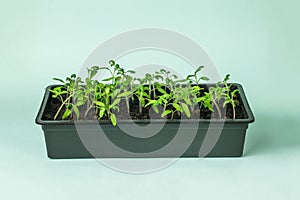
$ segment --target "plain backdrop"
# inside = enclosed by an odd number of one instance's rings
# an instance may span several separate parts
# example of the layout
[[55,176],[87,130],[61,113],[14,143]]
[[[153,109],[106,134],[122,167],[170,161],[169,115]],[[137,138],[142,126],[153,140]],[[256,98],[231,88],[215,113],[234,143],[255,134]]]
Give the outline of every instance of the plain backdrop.
[[[300,72],[300,53],[299,1],[287,0],[264,1],[258,0],[209,0],[182,1],[160,0],[144,1],[137,0],[117,1],[68,1],[48,0],[8,1],[0,0],[0,67],[1,71],[0,88],[0,199],[167,199],[273,199],[296,199],[299,194],[300,174],[299,170],[300,158],[299,112],[300,108],[298,81]],[[167,28],[189,36],[203,47],[214,62],[222,76],[229,72],[232,76],[232,81],[242,83],[257,121],[249,127],[246,140],[245,153],[243,158],[193,159],[181,159],[166,169],[153,173],[141,175],[135,175],[118,172],[104,166],[94,160],[51,160],[47,158],[42,130],[34,122],[46,86],[52,83],[52,77],[64,77],[79,70],[86,57],[100,44],[115,35],[130,30],[145,27]],[[139,59],[144,62],[152,61],[145,51]],[[178,71],[189,69],[178,67]],[[173,59],[174,67],[178,65]]]

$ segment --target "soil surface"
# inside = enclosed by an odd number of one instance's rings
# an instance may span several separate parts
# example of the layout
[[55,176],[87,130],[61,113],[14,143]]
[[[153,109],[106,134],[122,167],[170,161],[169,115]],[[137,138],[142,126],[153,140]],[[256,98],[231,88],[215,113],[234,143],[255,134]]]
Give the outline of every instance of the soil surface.
[[[129,102],[130,107],[129,112],[127,108],[125,99],[121,100],[119,105],[120,111],[118,112],[114,112],[118,120],[139,119],[162,119],[161,115],[163,108],[159,107],[160,112],[158,114],[153,111],[151,107],[143,108],[141,114],[139,111],[139,102],[137,98],[133,97]],[[231,105],[226,105],[224,109],[221,101],[219,106],[222,112],[221,118],[218,113],[214,107],[215,112],[212,112],[208,109],[203,106],[198,105],[191,109],[191,119],[233,119],[233,110]],[[50,98],[48,99],[47,103],[42,119],[45,120],[54,120],[54,116],[61,105],[61,103],[58,98],[52,98],[50,94]],[[236,115],[235,119],[244,119],[248,118],[243,103],[239,94],[236,94],[235,98],[240,103],[235,107]],[[96,120],[98,111],[97,109],[91,109],[85,116],[86,105],[82,105],[84,106],[79,107],[80,114],[80,119],[87,120]],[[189,118],[183,113],[179,113],[175,112],[173,118],[174,119],[184,119]],[[56,120],[61,120],[63,114],[66,108],[63,108],[59,114]],[[170,119],[173,117],[170,113],[169,115],[164,118]],[[73,120],[73,114],[72,114],[67,120]],[[101,120],[107,120],[108,118],[104,116]],[[238,87],[232,86],[232,91]],[[203,95],[203,92],[208,91],[206,87],[205,90],[201,91]]]

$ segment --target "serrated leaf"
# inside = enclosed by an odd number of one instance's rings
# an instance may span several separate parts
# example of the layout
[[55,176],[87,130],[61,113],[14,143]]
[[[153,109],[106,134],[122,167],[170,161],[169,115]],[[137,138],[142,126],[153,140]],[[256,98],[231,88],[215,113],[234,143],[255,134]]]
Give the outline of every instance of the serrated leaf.
[[211,104],[208,104],[207,108],[211,111],[214,112],[214,110]]
[[62,117],[63,120],[70,116],[72,112],[72,110],[68,109],[66,109]]
[[198,86],[193,86],[192,89],[195,91],[199,91],[204,89],[202,88],[201,88]]
[[161,117],[164,117],[172,112],[171,110],[165,110],[161,115]]
[[198,97],[200,98],[196,98],[196,99],[198,103],[204,101],[205,99],[205,97]]
[[203,103],[204,107],[209,109],[210,111],[214,112],[212,105],[210,101],[210,99],[206,99]]
[[62,86],[57,86],[59,87],[56,87],[52,90],[59,92],[61,92]]
[[117,122],[115,114],[112,113],[110,116],[110,119],[114,127],[115,125],[116,127]]
[[184,112],[187,116],[188,117],[190,118],[191,114],[190,116],[190,111],[187,105],[188,104],[182,103],[181,104],[182,108]]

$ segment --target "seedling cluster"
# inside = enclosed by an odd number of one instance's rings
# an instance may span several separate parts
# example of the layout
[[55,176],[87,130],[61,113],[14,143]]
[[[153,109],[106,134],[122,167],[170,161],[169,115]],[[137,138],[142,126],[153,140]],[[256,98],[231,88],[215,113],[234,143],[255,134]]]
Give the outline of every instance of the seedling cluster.
[[[229,105],[232,109],[232,119],[236,119],[236,107],[239,103],[237,99],[239,89],[233,89],[233,85],[227,83],[230,75],[226,75],[223,81],[207,88],[201,87],[201,82],[209,81],[208,77],[199,75],[203,66],[198,67],[193,74],[189,75],[184,80],[179,80],[176,75],[164,69],[157,71],[152,74],[148,73],[142,78],[133,77],[136,71],[130,70],[126,70],[112,60],[107,67],[94,66],[88,69],[88,77],[84,80],[74,74],[64,80],[55,77],[54,80],[59,81],[62,85],[55,87],[51,89],[52,97],[60,100],[60,105],[54,116],[54,120],[61,120],[72,119],[76,120],[85,119],[93,112],[98,120],[105,120],[109,119],[114,126],[117,124],[118,113],[122,110],[126,109],[127,116],[130,116],[132,112],[131,105],[134,102],[138,102],[138,110],[132,111],[142,116],[146,109],[148,111],[151,109],[162,118],[166,118],[173,119],[175,115],[180,116],[184,115],[190,119],[195,109],[207,109],[212,113],[216,113],[217,118],[229,118],[222,111]],[[108,71],[109,77],[99,81],[95,79],[96,74],[101,70]],[[121,102],[125,102],[125,106],[121,107]]]

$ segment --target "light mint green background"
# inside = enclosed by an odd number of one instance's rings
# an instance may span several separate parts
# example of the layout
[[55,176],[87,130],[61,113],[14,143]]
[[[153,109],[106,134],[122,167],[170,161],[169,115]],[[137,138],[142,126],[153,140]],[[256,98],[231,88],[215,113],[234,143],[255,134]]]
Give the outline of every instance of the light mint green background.
[[[129,1],[66,1],[50,0],[6,1],[0,0],[0,65],[1,69],[0,138],[0,199],[173,199],[269,199],[276,200],[288,199],[295,200],[299,195],[300,173],[299,169],[300,159],[299,113],[300,107],[298,82],[300,71],[300,41],[299,12],[300,2],[288,0],[263,1],[259,0],[161,1],[156,0],[148,1],[133,0]],[[101,43],[113,36],[122,32],[142,27],[158,27],[171,29],[187,35],[204,47],[218,68],[221,75],[232,73],[232,80],[243,84],[247,95],[256,118],[256,122],[248,130],[244,157],[235,159],[181,159],[170,167],[155,173],[143,175],[133,175],[120,173],[107,168],[93,160],[51,160],[46,157],[44,141],[41,128],[33,123],[40,104],[45,87],[52,83],[51,77],[63,77],[79,70],[82,63],[92,50]]]

